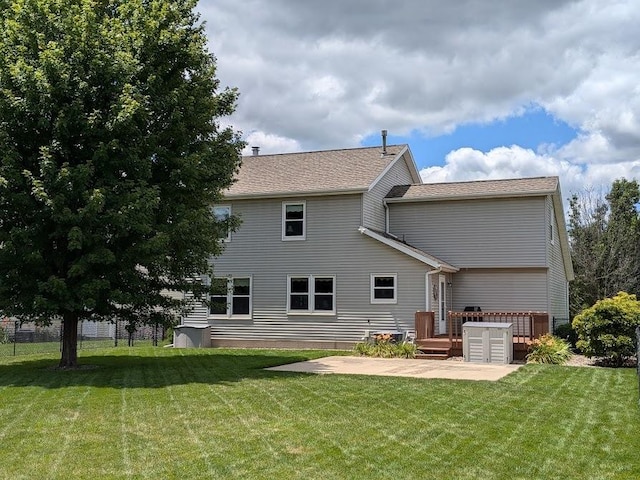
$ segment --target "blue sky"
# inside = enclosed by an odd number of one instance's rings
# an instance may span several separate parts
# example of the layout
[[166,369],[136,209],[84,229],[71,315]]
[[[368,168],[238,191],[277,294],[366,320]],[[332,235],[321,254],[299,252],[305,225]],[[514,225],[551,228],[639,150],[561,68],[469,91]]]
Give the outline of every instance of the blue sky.
[[240,94],[236,112],[223,122],[241,131],[249,147],[259,145],[261,154],[345,148],[380,144],[380,129],[388,130],[390,143],[408,143],[425,182],[476,180],[558,175],[564,196],[589,189],[607,189],[616,178],[640,178],[640,90],[637,83],[640,70],[640,9],[636,0],[513,0],[502,2],[407,0],[400,2],[361,0],[324,0],[320,2],[284,0],[201,0],[198,6],[206,25],[210,48],[217,58],[217,73],[222,86],[237,87]]
[[[409,136],[402,136],[389,134],[387,140],[389,144],[409,144],[418,168],[422,169],[431,166],[444,166],[446,154],[464,147],[487,152],[497,147],[517,145],[537,152],[539,147],[556,149],[577,138],[578,130],[565,122],[556,118],[541,108],[529,109],[523,114],[483,124],[476,123],[459,125],[452,133],[429,137],[418,131],[413,131]],[[365,138],[362,142],[362,146],[372,146],[379,145],[381,141],[381,134],[373,134]]]

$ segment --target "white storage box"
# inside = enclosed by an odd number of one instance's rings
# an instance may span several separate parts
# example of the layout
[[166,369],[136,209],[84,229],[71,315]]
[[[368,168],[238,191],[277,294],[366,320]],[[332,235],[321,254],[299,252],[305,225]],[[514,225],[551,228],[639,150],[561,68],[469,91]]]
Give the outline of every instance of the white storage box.
[[513,362],[513,328],[512,323],[478,322],[467,322],[462,325],[463,335],[463,354],[465,362],[484,363],[491,363],[508,364]]

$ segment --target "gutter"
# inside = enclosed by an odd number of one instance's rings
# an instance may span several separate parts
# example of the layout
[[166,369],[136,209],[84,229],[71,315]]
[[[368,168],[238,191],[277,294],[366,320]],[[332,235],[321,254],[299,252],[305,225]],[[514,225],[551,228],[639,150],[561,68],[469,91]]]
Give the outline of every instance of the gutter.
[[388,198],[389,203],[404,203],[427,202],[445,201],[464,200],[490,199],[515,198],[520,198],[544,196],[554,193],[550,191],[540,192],[508,193],[475,194],[461,195],[457,195],[453,194],[449,195],[427,196],[419,196],[406,198],[402,197]]
[[390,234],[389,227],[390,229],[390,220],[389,207],[385,198],[384,200],[383,198],[383,204],[385,211],[385,232],[386,234]]
[[245,200],[269,198],[285,198],[308,197],[328,196],[354,194],[358,194],[365,193],[368,189],[359,187],[357,188],[352,188],[335,190],[321,191],[306,191],[284,192],[266,192],[250,194],[229,194],[223,195],[224,200]]

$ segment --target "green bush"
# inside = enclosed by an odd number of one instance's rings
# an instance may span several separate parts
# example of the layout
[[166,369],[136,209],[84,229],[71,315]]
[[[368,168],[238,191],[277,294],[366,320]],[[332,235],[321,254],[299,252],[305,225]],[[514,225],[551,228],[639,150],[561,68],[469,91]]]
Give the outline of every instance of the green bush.
[[362,356],[372,356],[373,346],[374,344],[371,342],[365,341],[357,343],[354,347],[354,351],[357,355]]
[[577,334],[572,327],[571,323],[566,323],[557,326],[554,331],[554,336],[555,336],[564,340],[573,348],[575,348],[578,339]]
[[381,334],[373,337],[372,341],[365,341],[357,343],[354,347],[354,352],[360,356],[365,356],[385,358],[415,358],[417,348],[415,344],[408,342],[403,342],[397,343],[391,335],[385,334]]
[[621,291],[616,296],[597,301],[593,306],[584,310],[574,318],[572,325],[578,335],[577,347],[588,357],[604,357],[607,362],[614,366],[623,366],[629,358],[635,356],[636,348],[635,328],[640,324],[640,303],[635,296]]
[[539,338],[534,340],[532,344],[529,348],[529,352],[526,357],[527,363],[550,364],[564,364],[571,358],[572,354],[570,350],[570,346],[568,342],[562,339],[556,337],[550,334],[546,334]]

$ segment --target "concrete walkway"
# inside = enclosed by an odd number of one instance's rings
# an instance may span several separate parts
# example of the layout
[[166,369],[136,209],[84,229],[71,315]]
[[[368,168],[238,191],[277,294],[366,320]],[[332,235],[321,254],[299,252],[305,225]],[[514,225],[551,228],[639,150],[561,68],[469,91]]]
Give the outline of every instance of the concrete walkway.
[[495,381],[520,368],[522,364],[479,364],[460,361],[401,359],[389,359],[349,356],[333,356],[312,360],[267,368],[267,370],[325,374],[345,374],[391,376],[423,378],[428,379],[435,378],[446,379]]

